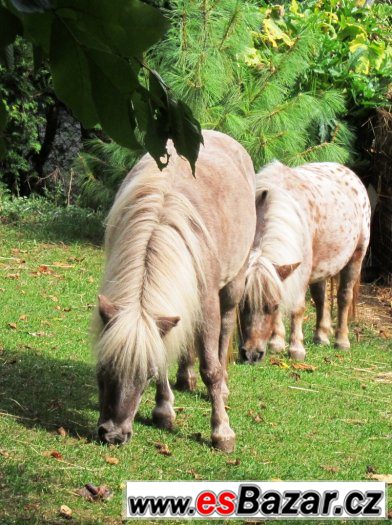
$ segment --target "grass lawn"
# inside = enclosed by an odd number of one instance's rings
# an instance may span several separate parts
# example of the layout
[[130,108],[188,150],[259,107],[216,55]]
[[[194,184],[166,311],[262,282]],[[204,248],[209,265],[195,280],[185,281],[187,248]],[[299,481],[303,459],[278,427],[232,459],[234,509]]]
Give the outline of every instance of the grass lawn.
[[[154,393],[151,386],[144,396],[131,443],[121,448],[101,446],[93,439],[97,418],[97,391],[88,334],[89,322],[101,275],[103,258],[102,249],[76,237],[87,225],[78,217],[62,217],[60,235],[50,220],[44,223],[33,214],[18,214],[19,223],[0,226],[0,427],[0,523],[9,525],[22,523],[66,523],[58,512],[63,503],[73,510],[73,523],[121,524],[124,480],[271,480],[366,480],[370,472],[392,474],[392,384],[376,381],[378,375],[392,369],[392,342],[379,338],[363,326],[360,340],[348,353],[312,346],[311,337],[314,314],[310,308],[305,328],[308,351],[307,362],[316,368],[313,372],[292,369],[289,359],[274,365],[269,360],[257,367],[232,364],[229,370],[231,424],[237,435],[237,450],[231,457],[212,450],[208,443],[210,406],[200,379],[196,393],[176,393],[177,425],[173,432],[155,429],[150,422]],[[110,501],[91,503],[76,495],[74,491],[89,482],[110,487],[114,495]],[[166,444],[173,455],[161,455],[155,445],[156,441]],[[118,458],[118,464],[107,464],[107,456]],[[62,426],[68,434],[61,436],[56,430]],[[50,455],[52,451],[58,451],[57,458]]]

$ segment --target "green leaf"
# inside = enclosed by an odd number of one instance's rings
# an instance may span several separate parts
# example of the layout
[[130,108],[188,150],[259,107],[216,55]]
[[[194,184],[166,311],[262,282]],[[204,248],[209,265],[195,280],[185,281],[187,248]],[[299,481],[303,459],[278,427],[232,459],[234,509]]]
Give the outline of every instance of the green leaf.
[[92,97],[90,75],[90,71],[85,53],[77,41],[76,41],[66,25],[61,19],[56,18],[53,25],[50,49],[50,65],[53,77],[54,88],[57,95],[63,102],[69,106],[75,115],[83,124],[87,129],[92,127],[99,121]]
[[0,101],[0,132],[2,132],[5,128],[7,123],[8,117],[8,115],[5,104],[4,103],[1,99]]
[[90,34],[100,35],[100,40],[124,57],[139,56],[162,37],[168,27],[168,21],[159,10],[137,0],[113,0],[109,2],[97,2],[93,0],[58,0],[58,8],[64,7],[70,10],[74,9],[80,15],[80,21]]
[[32,43],[39,47],[48,55],[50,51],[51,32],[54,15],[50,12],[45,12],[41,14],[20,15],[23,22],[24,32],[25,37],[32,41]]
[[41,13],[52,8],[52,4],[51,0],[10,0],[11,4],[19,11],[25,13]]
[[0,5],[0,47],[3,48],[10,44],[12,44],[18,34],[22,34],[23,30],[22,24],[18,18],[8,10]]
[[[167,132],[167,125],[164,113],[157,114],[151,113],[149,117],[146,135],[145,133],[144,143],[147,150],[157,163],[159,169],[163,169],[169,163],[169,157],[166,146],[168,137]],[[161,159],[166,157],[165,162]]]
[[7,151],[5,142],[3,138],[1,136],[0,138],[0,159],[3,159],[6,155]]
[[134,135],[135,121],[131,107],[131,94],[134,90],[137,84],[137,79],[129,64],[124,60],[112,54],[89,50],[87,53],[92,83],[92,94],[97,112],[104,131],[120,145],[134,149],[140,147]]
[[198,157],[200,145],[203,141],[200,124],[198,122],[193,116],[191,110],[184,102],[179,101],[170,107],[172,119],[172,137],[174,145],[178,154],[182,155],[187,158],[191,166],[193,175],[195,174],[195,165]]

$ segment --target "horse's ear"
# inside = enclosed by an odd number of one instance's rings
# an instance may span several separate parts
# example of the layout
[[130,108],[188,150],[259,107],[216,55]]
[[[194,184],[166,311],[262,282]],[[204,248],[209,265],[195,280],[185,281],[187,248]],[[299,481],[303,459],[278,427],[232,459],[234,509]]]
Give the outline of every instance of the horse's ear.
[[175,317],[171,317],[161,316],[162,317],[157,317],[156,321],[161,337],[163,337],[173,328],[177,325],[180,320],[180,317],[176,316]]
[[105,295],[101,294],[98,297],[99,312],[102,319],[105,325],[110,322],[110,321],[118,311],[118,307],[108,299]]
[[293,272],[301,263],[302,262],[297,262],[297,263],[285,265],[274,265],[275,269],[277,272],[281,280],[283,281],[289,277]]
[[260,241],[261,237],[262,229],[264,225],[265,202],[268,194],[268,190],[263,190],[256,200],[256,227],[254,244],[258,245]]

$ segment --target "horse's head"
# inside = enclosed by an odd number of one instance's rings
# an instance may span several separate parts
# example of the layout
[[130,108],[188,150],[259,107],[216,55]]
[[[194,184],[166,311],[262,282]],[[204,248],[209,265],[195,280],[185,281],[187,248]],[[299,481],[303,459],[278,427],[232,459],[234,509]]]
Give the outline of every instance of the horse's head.
[[275,265],[260,255],[260,251],[255,251],[251,256],[247,273],[245,291],[240,307],[240,343],[239,361],[254,364],[259,361],[265,356],[268,342],[272,335],[275,321],[282,298],[283,292],[282,282],[289,276],[300,263],[279,266]]
[[[125,352],[125,348],[114,348],[110,355],[103,360],[99,360],[97,372],[99,391],[99,400],[100,414],[98,424],[98,435],[100,440],[109,444],[124,444],[131,438],[133,421],[139,406],[142,395],[150,379],[157,375],[157,369],[148,363],[144,363],[142,368],[138,360],[138,356],[134,356],[133,373],[122,373],[121,366],[121,354]],[[124,329],[124,321],[119,314],[120,309],[103,295],[99,295],[99,313],[103,324],[102,337],[113,335]],[[151,322],[155,325],[147,327],[146,331],[150,330],[154,335],[155,331],[158,338],[157,345],[162,347],[162,339],[179,322],[179,317],[159,317]],[[139,335],[141,344],[146,333]],[[143,374],[143,368],[148,371]],[[111,354],[114,359],[109,359]],[[113,337],[114,342],[117,337]]]

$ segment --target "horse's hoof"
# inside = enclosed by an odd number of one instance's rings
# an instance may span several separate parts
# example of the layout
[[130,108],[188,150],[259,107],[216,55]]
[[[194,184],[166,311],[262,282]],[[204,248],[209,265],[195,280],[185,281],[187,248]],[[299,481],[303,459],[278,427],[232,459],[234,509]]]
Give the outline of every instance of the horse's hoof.
[[159,409],[155,408],[152,413],[152,418],[154,425],[158,427],[159,428],[169,430],[173,429],[174,424],[175,420],[175,412],[173,411],[172,413],[164,412]]
[[285,349],[285,345],[284,343],[282,344],[278,342],[270,342],[268,346],[268,350],[273,354],[277,354],[282,353]]
[[330,342],[328,336],[314,335],[313,340],[314,343],[318,345],[326,346],[330,345]]
[[341,342],[336,341],[334,345],[335,348],[344,351],[349,351],[350,349],[350,343],[348,342],[343,341]]
[[301,362],[305,361],[306,352],[304,350],[300,349],[289,349],[289,355],[291,359]]
[[234,451],[235,447],[235,435],[231,436],[226,436],[228,437],[219,436],[212,436],[212,444],[214,448],[221,451],[225,453],[231,453]]
[[191,392],[195,391],[196,390],[197,382],[196,376],[192,376],[190,377],[177,377],[177,382],[176,380],[175,388],[180,391]]

